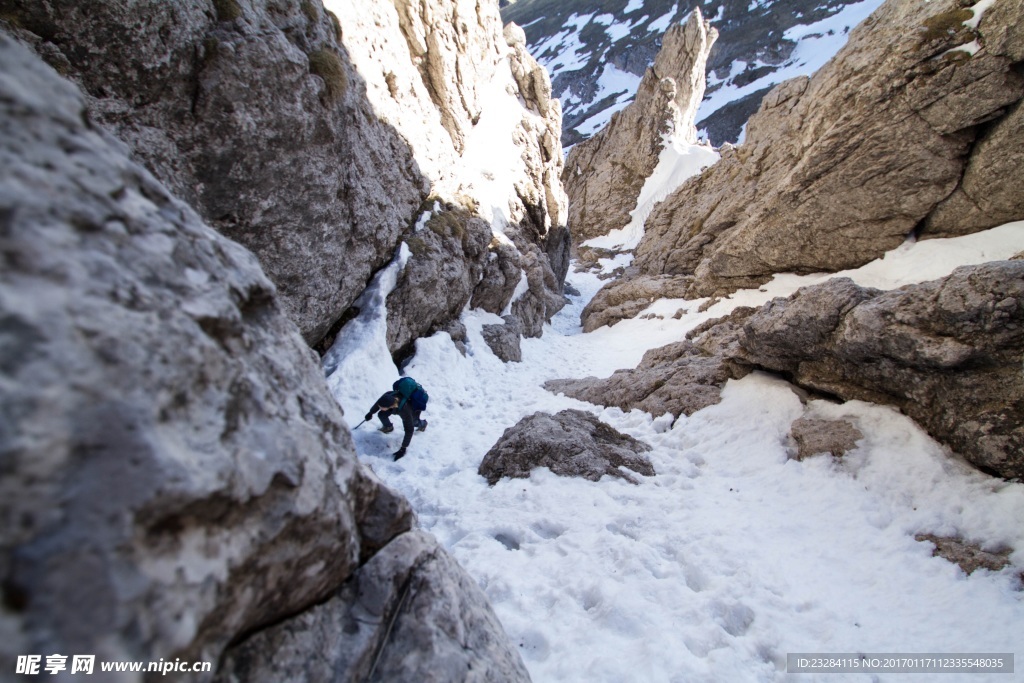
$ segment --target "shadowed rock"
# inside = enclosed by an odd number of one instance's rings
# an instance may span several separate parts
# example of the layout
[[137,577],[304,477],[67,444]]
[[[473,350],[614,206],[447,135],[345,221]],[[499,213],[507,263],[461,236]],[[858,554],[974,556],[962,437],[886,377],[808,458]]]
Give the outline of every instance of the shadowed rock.
[[638,483],[634,477],[619,468],[625,467],[645,476],[654,476],[655,472],[649,460],[641,454],[651,450],[650,446],[632,437],[621,433],[584,411],[569,409],[553,415],[539,412],[527,417],[508,429],[486,455],[479,468],[479,473],[493,486],[503,477],[527,478],[534,467],[546,467],[559,476],[580,477],[596,482],[606,474],[634,483]]
[[[281,306],[272,284],[251,252],[210,228],[141,166],[125,157],[125,146],[90,121],[81,92],[8,36],[0,34],[0,239],[0,417],[0,572],[4,601],[0,660],[9,662],[26,653],[91,653],[102,659],[220,661],[226,647],[327,601],[386,546],[389,558],[369,586],[384,586],[389,569],[421,565],[425,551],[434,557],[414,602],[415,624],[381,662],[411,681],[477,666],[497,680],[526,680],[521,663],[473,584],[439,548],[403,541],[414,522],[411,507],[358,462],[340,408],[328,391],[317,359]],[[295,672],[322,653],[299,648],[274,654],[274,664]],[[349,651],[359,660],[375,656],[368,652]],[[345,602],[325,609],[347,613]]]
[[432,536],[418,531],[399,536],[357,571],[328,601],[259,633],[227,651],[216,683],[344,683],[350,681],[423,681],[429,683],[468,680],[497,683],[530,681],[519,654],[511,649],[496,616],[476,582],[443,551]]
[[481,330],[483,338],[496,356],[505,362],[522,362],[522,356],[520,340],[521,332],[521,326],[516,316],[504,316],[504,324],[484,325]]

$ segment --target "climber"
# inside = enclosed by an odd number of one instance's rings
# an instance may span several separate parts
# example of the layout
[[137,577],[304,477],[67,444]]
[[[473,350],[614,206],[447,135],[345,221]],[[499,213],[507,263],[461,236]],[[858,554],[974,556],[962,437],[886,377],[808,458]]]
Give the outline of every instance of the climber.
[[389,434],[394,428],[390,420],[390,416],[397,415],[402,419],[405,434],[401,446],[394,454],[394,461],[400,460],[405,455],[414,431],[425,431],[428,422],[420,417],[421,411],[425,409],[428,398],[426,392],[410,378],[402,378],[395,383],[393,391],[389,391],[382,395],[366,415],[364,421],[369,421],[379,410],[379,418],[382,424],[381,431]]

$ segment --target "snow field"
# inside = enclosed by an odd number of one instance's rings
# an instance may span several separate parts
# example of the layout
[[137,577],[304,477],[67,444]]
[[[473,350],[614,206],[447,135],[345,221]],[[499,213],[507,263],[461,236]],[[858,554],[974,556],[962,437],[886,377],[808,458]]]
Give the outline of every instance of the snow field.
[[[416,434],[404,460],[390,461],[402,434],[383,435],[368,424],[353,432],[360,459],[411,501],[422,527],[433,533],[481,585],[536,681],[922,681],[921,675],[785,674],[787,652],[1024,652],[1024,598],[1016,575],[1024,563],[1024,484],[1003,482],[976,472],[893,409],[860,402],[802,404],[796,389],[779,379],[760,373],[726,384],[721,403],[680,419],[590,405],[542,390],[545,379],[608,374],[637,364],[644,351],[682,338],[687,330],[738,305],[753,305],[828,276],[781,276],[761,289],[737,293],[700,314],[702,300],[657,302],[648,310],[665,317],[632,320],[581,335],[578,314],[603,283],[591,274],[572,274],[569,279],[582,293],[547,326],[543,338],[523,340],[523,362],[504,364],[485,346],[479,328],[502,319],[476,310],[463,314],[470,341],[464,358],[445,333],[421,340],[406,372],[424,385],[431,394],[428,431]],[[535,411],[555,412],[570,407],[587,409],[619,430],[650,443],[656,477],[641,477],[639,487],[611,477],[595,482],[557,477],[545,469],[489,487],[476,468],[505,429]],[[332,390],[354,424],[398,375],[384,348],[381,305],[402,264],[401,255],[365,296],[360,324],[325,358]],[[963,260],[1005,258],[1024,249],[1024,224],[1018,222],[977,236],[907,245],[866,267],[845,274],[868,286],[898,286],[913,272],[924,280],[942,275]],[[849,419],[866,435],[856,449],[839,461],[824,456],[800,462],[788,459],[790,423],[803,415]],[[980,569],[969,577],[913,537],[920,533],[957,535],[992,549],[1014,546],[1014,567],[995,573]],[[1007,675],[944,674],[942,681],[1007,681]],[[689,311],[678,320],[670,316],[681,307]]]

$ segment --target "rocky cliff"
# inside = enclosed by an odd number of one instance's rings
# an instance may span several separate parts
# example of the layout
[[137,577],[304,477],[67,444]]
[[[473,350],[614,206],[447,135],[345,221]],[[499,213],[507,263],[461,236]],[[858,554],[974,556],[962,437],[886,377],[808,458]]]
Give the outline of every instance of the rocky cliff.
[[[444,306],[396,311],[388,340],[397,359],[408,353],[415,338],[444,328],[473,295],[473,286],[488,262],[513,260],[503,272],[520,274],[530,279],[530,295],[518,302],[530,334],[559,307],[565,268],[565,198],[558,181],[562,162],[557,148],[561,110],[550,98],[550,83],[515,39],[504,36],[497,8],[486,2],[444,0],[388,3],[332,2],[333,14],[312,0],[191,0],[175,3],[110,1],[86,8],[72,2],[7,2],[3,14],[7,27],[32,44],[51,65],[79,82],[88,97],[89,115],[127,142],[133,154],[219,231],[254,251],[307,341],[324,349],[355,311],[348,311],[375,272],[388,263],[426,212],[447,213],[460,232],[480,233],[483,250],[472,240],[442,241],[444,269],[435,258],[414,258],[402,289],[424,288],[450,299]],[[484,128],[514,140],[498,162],[513,181],[482,187],[474,139]],[[492,234],[508,237],[511,248],[491,246]],[[484,220],[485,227],[467,224],[473,216]]]
[[678,138],[691,144],[696,142],[695,115],[704,91],[706,60],[718,33],[703,18],[699,9],[695,9],[685,23],[674,26],[665,33],[662,48],[654,64],[645,73],[633,102],[612,117],[608,125],[591,138],[574,146],[568,156],[563,178],[569,201],[569,220],[575,240],[580,241],[627,226],[645,181],[653,172],[668,138]]
[[525,26],[531,51],[550,72],[554,91],[564,108],[563,143],[567,148],[589,138],[606,124],[612,115],[632,100],[644,71],[653,64],[669,27],[683,22],[697,6],[721,34],[708,58],[708,88],[696,123],[714,145],[737,141],[746,122],[771,87],[796,75],[810,75],[842,46],[850,29],[880,4],[882,0],[860,0],[856,2],[805,0],[705,0],[701,2],[667,0],[521,0],[502,9],[504,19]]
[[992,184],[993,174],[1021,168],[1022,158],[1014,140],[1021,137],[1019,109],[1024,83],[1018,69],[1024,44],[1016,27],[1023,8],[1016,2],[964,9],[957,3],[887,3],[857,28],[840,54],[811,78],[791,80],[772,91],[749,124],[747,141],[740,147],[723,150],[721,161],[668,197],[649,217],[635,263],[646,274],[695,275],[690,294],[703,296],[759,285],[778,272],[832,272],[861,265],[900,245],[911,233],[923,238],[961,234],[994,226],[1024,216],[1024,204],[1015,172]]
[[[1024,11],[1021,3],[887,3],[853,32],[846,47],[813,77],[792,80],[771,91],[750,123],[745,144],[722,149],[722,160],[671,193],[649,216],[632,267],[596,295],[582,314],[585,331],[639,314],[656,298],[696,299],[761,285],[778,273],[837,272],[875,260],[913,235],[920,239],[961,235],[1024,218],[1019,179],[1024,162],[1018,146],[1024,80],[1020,74],[1024,45],[1018,19]],[[985,471],[1008,478],[1020,477],[1024,417],[1020,381],[1020,312],[1024,307],[1019,260],[961,269],[947,278],[882,294],[839,279],[756,309],[743,309],[700,330],[690,339],[648,353],[636,369],[619,371],[610,377],[549,382],[547,388],[596,403],[685,415],[717,402],[722,383],[756,369],[779,373],[808,390],[845,399],[860,399],[897,406],[935,437]]]
[[[12,38],[0,31],[0,248],[5,266],[0,271],[0,468],[1,658],[7,663],[22,655],[94,653],[98,660],[203,660],[220,669],[193,680],[280,680],[348,680],[348,674],[406,680],[448,680],[472,670],[479,680],[529,680],[526,671],[476,585],[432,538],[415,531],[411,507],[357,461],[341,410],[324,383],[322,370],[307,342],[324,323],[274,264],[288,248],[288,272],[319,271],[299,256],[333,249],[342,262],[332,276],[365,268],[369,252],[343,250],[355,236],[325,229],[346,210],[342,190],[379,200],[357,210],[392,217],[381,231],[382,253],[392,249],[428,188],[407,143],[359,98],[360,78],[336,41],[339,29],[317,5],[256,4],[214,3],[3,4],[5,25],[89,90],[82,92]],[[308,636],[262,661],[251,652],[297,629]],[[257,256],[223,234],[236,228],[265,250]],[[303,224],[285,214],[304,203]],[[328,296],[313,299],[339,301],[337,279]],[[395,186],[383,168],[397,163]],[[312,152],[322,143],[335,154]]]
[[1024,261],[1014,260],[961,268],[948,277],[887,292],[860,287],[845,278],[834,279],[755,309],[743,308],[692,333],[692,338],[647,353],[638,368],[618,371],[609,378],[550,381],[546,388],[598,404],[645,410],[653,414],[689,415],[720,400],[720,389],[728,379],[743,377],[754,369],[779,373],[799,386],[822,395],[897,406],[935,437],[984,471],[1008,478],[1024,477],[1024,385],[1019,363],[1024,351]]

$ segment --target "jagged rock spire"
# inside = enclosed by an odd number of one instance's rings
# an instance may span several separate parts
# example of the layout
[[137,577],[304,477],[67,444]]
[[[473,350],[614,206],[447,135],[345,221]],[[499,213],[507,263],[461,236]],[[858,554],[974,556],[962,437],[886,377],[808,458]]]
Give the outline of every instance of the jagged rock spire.
[[626,226],[643,185],[656,166],[667,136],[680,136],[688,142],[696,142],[695,116],[705,89],[705,66],[712,46],[718,34],[702,16],[699,9],[694,9],[686,22],[672,27],[666,32],[659,55],[643,77],[634,102],[613,117],[607,126],[590,139],[573,147],[567,159],[563,179],[569,199],[569,225],[577,242]]

